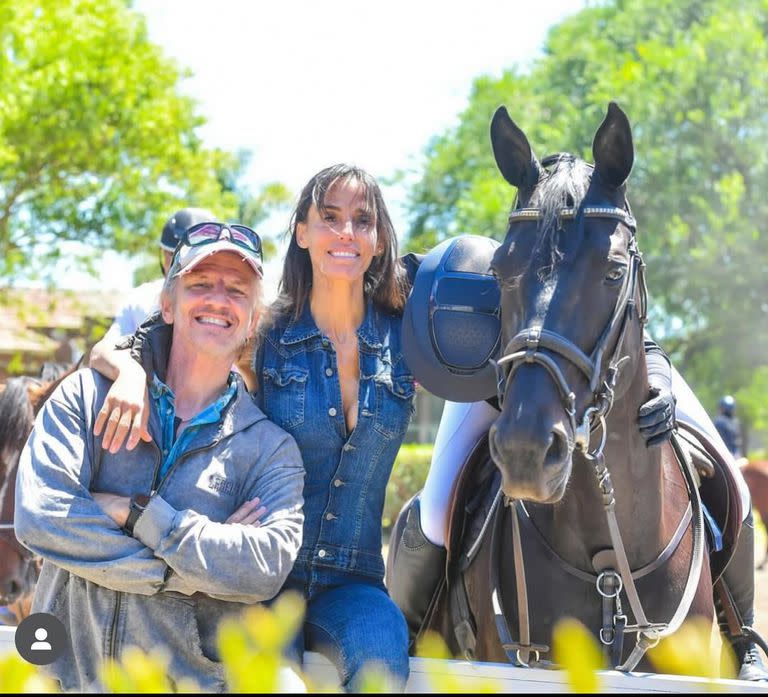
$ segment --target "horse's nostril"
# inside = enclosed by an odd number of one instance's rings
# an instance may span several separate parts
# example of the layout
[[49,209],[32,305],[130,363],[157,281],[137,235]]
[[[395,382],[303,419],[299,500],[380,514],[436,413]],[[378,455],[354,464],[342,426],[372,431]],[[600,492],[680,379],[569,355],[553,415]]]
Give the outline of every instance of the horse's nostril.
[[559,430],[553,430],[550,435],[550,444],[545,456],[544,462],[544,466],[560,466],[567,458],[569,453],[567,436]]

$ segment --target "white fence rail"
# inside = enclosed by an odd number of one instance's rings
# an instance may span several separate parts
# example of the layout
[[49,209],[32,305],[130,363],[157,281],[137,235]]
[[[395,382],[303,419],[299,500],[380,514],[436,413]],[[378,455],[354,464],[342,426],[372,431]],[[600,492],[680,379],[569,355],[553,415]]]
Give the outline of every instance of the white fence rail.
[[[411,675],[406,690],[410,693],[425,693],[434,691],[432,680],[440,676],[450,676],[461,679],[472,680],[482,679],[494,681],[501,692],[534,693],[565,693],[570,692],[563,671],[553,670],[516,668],[506,664],[411,658]],[[601,689],[604,693],[698,693],[713,691],[731,693],[743,693],[748,692],[768,694],[768,685],[732,680],[719,680],[709,681],[703,678],[639,673],[625,674],[614,671],[600,671]],[[323,657],[315,653],[306,653],[304,667],[308,676],[321,685],[338,684],[335,668]],[[0,627],[0,655],[15,650],[13,627]]]

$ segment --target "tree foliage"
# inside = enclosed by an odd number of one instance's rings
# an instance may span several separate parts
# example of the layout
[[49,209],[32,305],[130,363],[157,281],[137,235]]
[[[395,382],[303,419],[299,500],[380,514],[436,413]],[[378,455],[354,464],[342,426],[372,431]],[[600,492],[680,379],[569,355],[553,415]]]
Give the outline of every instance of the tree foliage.
[[235,155],[204,148],[196,131],[203,121],[192,99],[182,95],[178,85],[185,73],[149,41],[144,19],[124,0],[0,0],[0,282],[47,270],[61,253],[61,241],[74,240],[88,245],[91,263],[104,248],[132,252],[156,246],[158,232],[170,212],[185,205],[208,207],[225,216],[236,212],[236,193],[222,190],[216,171],[236,166]]
[[756,370],[768,364],[764,348],[768,341],[768,236],[762,232],[768,217],[768,199],[764,191],[768,177],[768,88],[768,0],[614,0],[587,7],[550,30],[542,57],[525,71],[513,66],[499,78],[481,77],[474,81],[468,104],[456,127],[434,137],[427,147],[424,174],[409,196],[410,248],[421,252],[443,238],[464,232],[501,237],[514,192],[497,173],[489,145],[488,128],[493,110],[502,103],[525,131],[539,157],[558,151],[569,151],[591,160],[591,139],[610,99],[617,100],[632,120],[637,157],[628,189],[648,267],[648,282],[654,308],[651,331],[664,344],[706,405],[712,408],[719,394],[747,389]]

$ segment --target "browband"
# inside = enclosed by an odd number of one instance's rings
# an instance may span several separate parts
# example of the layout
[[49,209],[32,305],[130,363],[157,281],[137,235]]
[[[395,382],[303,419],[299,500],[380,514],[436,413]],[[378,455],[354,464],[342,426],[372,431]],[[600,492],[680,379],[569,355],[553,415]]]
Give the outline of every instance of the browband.
[[[591,206],[581,209],[585,217],[600,217],[615,218],[634,230],[637,226],[635,218],[625,210],[621,208],[610,206]],[[536,208],[524,208],[513,210],[509,216],[509,223],[535,220],[539,220],[543,217],[540,209]],[[565,219],[573,219],[577,216],[579,209],[572,207],[561,208],[559,213],[559,217]]]

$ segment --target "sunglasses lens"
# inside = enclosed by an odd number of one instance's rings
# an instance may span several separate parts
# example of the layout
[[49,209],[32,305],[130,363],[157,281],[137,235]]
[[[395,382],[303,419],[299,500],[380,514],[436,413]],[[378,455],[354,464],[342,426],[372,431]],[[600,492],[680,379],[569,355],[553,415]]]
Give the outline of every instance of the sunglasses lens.
[[187,240],[189,245],[193,246],[210,242],[215,241],[219,238],[222,228],[221,224],[211,223],[207,223],[189,229],[187,232]]
[[261,249],[260,239],[255,232],[245,226],[231,225],[232,240],[258,253]]

